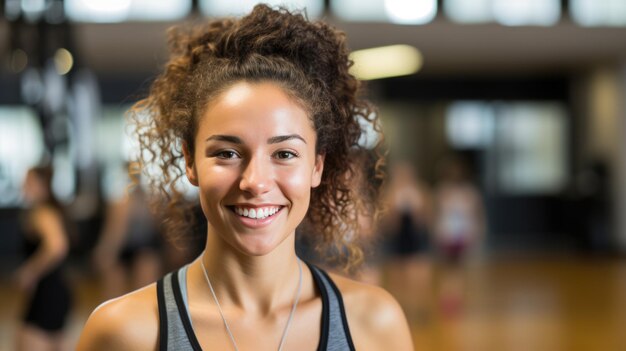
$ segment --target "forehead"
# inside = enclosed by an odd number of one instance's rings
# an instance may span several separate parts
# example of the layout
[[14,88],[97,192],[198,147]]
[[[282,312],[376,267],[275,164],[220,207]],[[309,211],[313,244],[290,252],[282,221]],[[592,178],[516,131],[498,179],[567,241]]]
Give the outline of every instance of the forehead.
[[278,84],[266,82],[260,83],[238,82],[215,97],[206,107],[199,124],[199,133],[227,133],[232,135],[286,133],[314,133],[312,123],[306,110]]

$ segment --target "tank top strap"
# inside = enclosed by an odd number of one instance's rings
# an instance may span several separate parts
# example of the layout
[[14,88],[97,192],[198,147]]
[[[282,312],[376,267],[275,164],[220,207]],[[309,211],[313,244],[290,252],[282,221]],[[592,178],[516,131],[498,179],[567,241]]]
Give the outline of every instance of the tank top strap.
[[[190,351],[201,351],[201,348],[195,335],[193,330],[186,306],[186,292],[184,297],[181,291],[186,291],[185,279],[187,266],[176,271],[169,273],[157,282],[157,294],[159,313],[159,351],[175,350]],[[181,290],[181,278],[185,287]]]
[[[188,351],[203,351],[194,332],[188,310],[186,298],[186,279],[187,265],[179,270],[167,274],[157,282],[157,295],[159,315],[159,351],[177,350]],[[340,292],[328,274],[320,268],[307,263],[322,298],[322,311],[320,339],[318,345],[317,351],[355,351],[349,329],[342,297]]]
[[345,309],[341,293],[328,274],[323,270],[317,267],[307,263],[311,271],[322,298],[322,318],[321,339],[319,344],[318,351],[354,351],[355,349],[347,321]]

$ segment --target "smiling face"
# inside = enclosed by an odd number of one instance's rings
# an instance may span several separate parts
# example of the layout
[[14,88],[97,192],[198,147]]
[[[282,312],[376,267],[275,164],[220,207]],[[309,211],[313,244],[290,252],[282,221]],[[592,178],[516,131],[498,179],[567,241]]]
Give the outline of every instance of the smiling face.
[[187,176],[191,183],[199,187],[201,207],[208,222],[209,235],[214,235],[243,254],[257,256],[267,254],[292,235],[307,213],[312,188],[320,184],[323,167],[323,156],[315,154],[316,134],[306,111],[278,85],[271,83],[255,83],[239,82],[227,89],[210,102],[198,124],[193,156],[185,150]]

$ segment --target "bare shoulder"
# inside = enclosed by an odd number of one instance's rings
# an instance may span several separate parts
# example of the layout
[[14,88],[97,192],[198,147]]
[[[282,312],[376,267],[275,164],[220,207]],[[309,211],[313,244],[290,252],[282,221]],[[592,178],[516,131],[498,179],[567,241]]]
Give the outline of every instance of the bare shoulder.
[[156,295],[156,284],[154,283],[145,287],[122,296],[103,303],[92,312],[81,334],[77,349],[78,350],[156,350],[158,341],[158,327],[159,323],[158,306]]
[[342,294],[351,335],[355,344],[355,348],[359,350],[381,350],[386,349],[404,351],[412,351],[413,347],[411,333],[404,312],[393,296],[383,289],[379,287],[363,283],[335,274],[329,274]]

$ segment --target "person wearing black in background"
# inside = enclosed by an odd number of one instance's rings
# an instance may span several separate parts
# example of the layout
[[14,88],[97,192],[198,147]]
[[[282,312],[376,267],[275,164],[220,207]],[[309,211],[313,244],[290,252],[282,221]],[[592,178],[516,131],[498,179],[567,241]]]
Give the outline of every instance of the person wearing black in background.
[[34,167],[27,172],[23,187],[24,198],[27,206],[20,219],[24,240],[24,250],[27,258],[16,272],[16,283],[27,301],[22,322],[16,340],[16,350],[58,350],[63,348],[64,342],[63,329],[71,304],[71,296],[69,287],[63,276],[63,263],[68,253],[69,243],[62,209],[51,190],[52,168],[48,166]]

